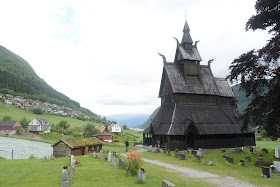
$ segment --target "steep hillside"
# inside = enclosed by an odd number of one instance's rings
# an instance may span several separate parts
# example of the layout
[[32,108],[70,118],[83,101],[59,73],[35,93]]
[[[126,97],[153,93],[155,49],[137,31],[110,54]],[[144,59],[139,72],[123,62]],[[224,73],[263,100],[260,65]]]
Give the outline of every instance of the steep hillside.
[[138,128],[143,129],[144,129],[149,126],[153,118],[154,118],[158,111],[160,107],[158,107],[158,108],[154,110],[154,111],[150,116],[142,125],[138,126]]
[[134,127],[138,126],[142,124],[148,119],[150,115],[146,114],[113,114],[115,115],[107,116],[106,115],[106,119],[111,121],[115,121],[123,125],[127,125],[129,127]]
[[12,91],[16,92],[25,97],[28,97],[33,99],[37,99],[44,102],[46,101],[52,103],[70,107],[73,108],[80,108],[79,103],[73,100],[61,93],[57,91],[50,86],[42,79],[38,76],[30,65],[21,57],[2,46],[0,46],[0,93],[8,93]]

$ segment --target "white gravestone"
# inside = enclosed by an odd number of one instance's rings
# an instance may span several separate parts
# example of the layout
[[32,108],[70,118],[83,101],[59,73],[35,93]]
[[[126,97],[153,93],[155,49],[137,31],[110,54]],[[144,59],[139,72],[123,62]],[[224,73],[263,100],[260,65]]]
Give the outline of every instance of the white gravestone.
[[274,161],[275,172],[278,173],[280,173],[280,161]]
[[108,153],[108,159],[107,157],[109,163],[110,161],[111,163],[111,153]]
[[115,166],[116,166],[116,157],[113,157],[112,160],[112,165]]
[[275,157],[278,158],[280,157],[279,154],[279,148],[277,146],[275,149]]

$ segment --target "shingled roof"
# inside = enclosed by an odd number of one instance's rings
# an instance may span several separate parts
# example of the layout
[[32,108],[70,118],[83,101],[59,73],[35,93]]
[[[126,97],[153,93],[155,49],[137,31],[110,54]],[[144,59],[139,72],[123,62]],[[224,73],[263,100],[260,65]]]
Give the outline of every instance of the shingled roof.
[[182,68],[183,66],[172,63],[167,63],[164,67],[163,72],[159,95],[159,97],[170,94],[177,93],[192,94],[209,95],[213,95],[225,97],[235,97],[226,79],[214,78],[211,70],[209,66],[201,65],[200,66],[199,76],[189,76],[187,75],[185,80]]

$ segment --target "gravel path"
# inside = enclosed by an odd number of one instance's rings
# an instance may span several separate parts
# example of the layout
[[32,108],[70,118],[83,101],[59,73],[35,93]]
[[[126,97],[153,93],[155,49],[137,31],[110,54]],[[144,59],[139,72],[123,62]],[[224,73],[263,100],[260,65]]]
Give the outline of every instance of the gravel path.
[[[171,164],[166,163],[156,160],[152,160],[144,158],[145,162],[147,162],[161,166],[165,167],[168,169],[165,171],[170,172],[180,172],[179,175],[190,178],[199,178],[202,180],[203,180],[208,183],[214,184],[215,186],[228,187],[237,187],[235,186],[242,187],[257,187],[255,185],[240,181],[232,177],[226,176],[227,177],[222,177],[218,175],[209,173],[210,172],[204,172],[196,170],[192,168],[182,167]],[[147,150],[143,149],[139,149],[138,152],[144,152]],[[121,154],[124,156],[126,156],[126,154]]]

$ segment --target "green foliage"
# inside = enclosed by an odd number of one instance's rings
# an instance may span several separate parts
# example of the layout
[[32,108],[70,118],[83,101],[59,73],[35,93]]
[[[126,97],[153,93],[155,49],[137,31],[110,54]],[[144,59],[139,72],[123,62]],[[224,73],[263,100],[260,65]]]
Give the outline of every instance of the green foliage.
[[75,138],[81,138],[82,136],[83,135],[76,131],[72,133],[71,136]]
[[4,116],[3,119],[3,121],[11,121],[13,119],[9,116]]
[[60,121],[58,125],[59,125],[61,128],[66,129],[70,127],[70,124],[68,124],[68,121]]
[[30,122],[30,120],[25,117],[23,117],[19,122],[22,126],[22,128],[26,129],[28,126]]
[[33,110],[32,108],[32,112],[35,114],[38,114],[39,115],[43,113],[43,111],[39,108],[34,108]]
[[28,159],[35,159],[35,157],[33,153],[32,155],[30,155]]
[[266,130],[261,130],[259,134],[262,138],[266,138],[267,137],[267,133]]
[[17,135],[20,135],[21,134],[21,130],[19,129],[17,129],[16,132]]
[[88,123],[85,128],[83,134],[85,137],[91,137],[91,135],[96,134],[101,132],[95,128],[95,125]]
[[127,156],[125,160],[125,166],[129,168],[131,172],[131,173],[133,176],[137,174],[137,170],[141,168],[142,166],[143,159],[142,158],[143,155],[142,154],[138,154],[138,152],[136,151],[129,150],[130,153]]
[[127,130],[127,128],[128,130],[127,125],[123,125],[123,130]]
[[86,118],[79,116],[77,116],[76,119],[84,121],[86,121]]

